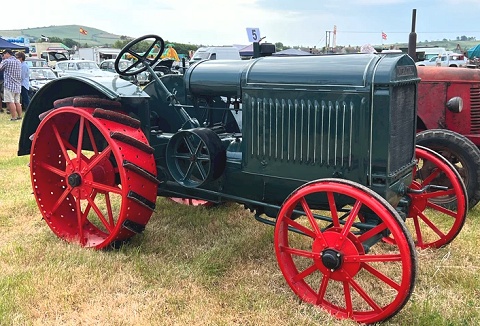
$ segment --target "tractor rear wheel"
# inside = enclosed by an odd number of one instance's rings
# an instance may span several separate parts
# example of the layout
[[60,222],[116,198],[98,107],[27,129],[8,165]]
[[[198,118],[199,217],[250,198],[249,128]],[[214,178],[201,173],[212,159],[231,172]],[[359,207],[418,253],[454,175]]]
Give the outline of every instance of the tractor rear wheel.
[[[469,209],[473,208],[480,200],[480,149],[471,141],[466,137],[453,131],[442,129],[433,129],[419,132],[416,136],[416,142],[417,144],[431,149],[439,153],[447,159],[457,170],[465,183],[468,195]],[[449,209],[454,209],[456,204],[454,197],[437,203]]]
[[[275,230],[274,242],[278,264],[288,284],[300,299],[323,308],[338,318],[350,318],[362,323],[375,323],[392,317],[404,306],[413,291],[416,272],[416,253],[412,239],[398,213],[387,201],[371,190],[351,181],[339,179],[323,179],[308,183],[295,190],[284,202],[278,214]],[[387,234],[394,240],[390,243],[381,242],[382,238]]]
[[56,235],[69,242],[76,242],[85,247],[102,248],[120,243],[143,231],[154,210],[158,183],[153,151],[140,127],[140,122],[124,114],[99,108],[107,104],[108,100],[89,98],[76,98],[65,102],[63,106],[57,108],[40,117],[42,120],[33,138],[30,161],[31,179],[35,198],[45,221]]

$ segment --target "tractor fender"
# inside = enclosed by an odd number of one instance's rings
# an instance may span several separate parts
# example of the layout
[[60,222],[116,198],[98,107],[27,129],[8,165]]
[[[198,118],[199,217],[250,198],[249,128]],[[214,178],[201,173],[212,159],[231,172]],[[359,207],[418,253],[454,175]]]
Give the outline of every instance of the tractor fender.
[[18,155],[29,155],[31,144],[30,136],[34,134],[40,122],[39,115],[53,108],[53,103],[58,99],[74,96],[97,96],[107,99],[121,101],[126,98],[149,98],[149,95],[143,91],[140,87],[120,78],[100,77],[90,78],[75,76],[63,77],[53,80],[42,87],[35,95],[32,99],[24,115],[21,132],[19,140]]

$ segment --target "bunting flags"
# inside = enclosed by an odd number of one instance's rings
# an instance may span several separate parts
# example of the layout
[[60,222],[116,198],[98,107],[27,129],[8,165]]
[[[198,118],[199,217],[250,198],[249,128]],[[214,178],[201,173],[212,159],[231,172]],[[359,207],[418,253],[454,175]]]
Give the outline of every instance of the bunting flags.
[[80,27],[79,31],[81,34],[85,35],[89,34],[88,33],[85,29],[81,28]]
[[383,32],[382,33],[382,38],[383,40],[387,40],[387,34]]

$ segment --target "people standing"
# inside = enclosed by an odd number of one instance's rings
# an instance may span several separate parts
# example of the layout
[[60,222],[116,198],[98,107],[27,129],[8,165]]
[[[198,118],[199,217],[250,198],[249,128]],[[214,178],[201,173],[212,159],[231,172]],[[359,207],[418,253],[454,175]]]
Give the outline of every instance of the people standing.
[[442,58],[441,54],[438,54],[437,58],[436,59],[436,66],[440,67],[441,65]]
[[22,52],[16,52],[15,56],[21,63],[21,103],[22,105],[24,110],[26,110],[30,102],[29,91],[30,84],[29,81],[29,68],[26,62],[25,61],[25,54]]
[[0,65],[0,71],[4,71],[4,100],[11,115],[11,121],[18,120],[22,118],[22,108],[20,103],[21,83],[21,65],[20,61],[15,58],[12,49],[6,49],[3,53],[3,59]]
[[[0,113],[3,113],[4,110],[3,109],[4,104],[3,99],[3,90],[4,90],[3,86],[4,80],[3,76],[4,76],[3,70],[0,70]],[[3,53],[0,53],[0,64],[3,59]]]

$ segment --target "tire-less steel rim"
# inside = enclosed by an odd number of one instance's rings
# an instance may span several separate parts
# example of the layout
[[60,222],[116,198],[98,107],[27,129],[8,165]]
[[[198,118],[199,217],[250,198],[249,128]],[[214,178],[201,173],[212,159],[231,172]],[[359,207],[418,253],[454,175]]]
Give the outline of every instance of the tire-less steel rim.
[[[279,212],[275,229],[275,248],[279,266],[288,284],[299,298],[309,303],[322,307],[338,318],[350,318],[363,323],[373,323],[389,318],[398,312],[408,300],[413,290],[416,270],[416,255],[413,242],[405,225],[395,210],[381,197],[369,189],[350,181],[337,179],[324,179],[319,181],[309,183],[297,189],[286,199]],[[386,243],[380,240],[388,233],[393,243]]]
[[115,112],[87,107],[64,106],[51,111],[43,117],[33,139],[30,164],[32,184],[36,200],[44,219],[55,234],[66,241],[76,242],[85,247],[102,248],[119,241],[124,241],[143,230],[155,207],[157,183],[155,163],[152,150],[139,126],[129,123],[134,120]]

